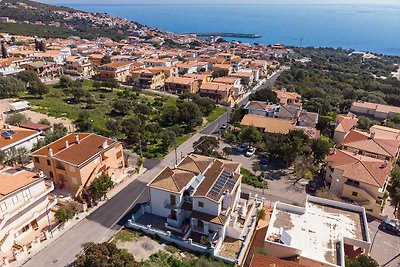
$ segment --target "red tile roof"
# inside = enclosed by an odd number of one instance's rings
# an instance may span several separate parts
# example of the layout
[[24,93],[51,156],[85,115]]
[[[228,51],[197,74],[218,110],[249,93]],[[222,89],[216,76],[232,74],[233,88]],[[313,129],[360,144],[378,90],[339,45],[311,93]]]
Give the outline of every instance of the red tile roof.
[[384,184],[391,171],[391,164],[386,161],[381,160],[369,157],[338,149],[334,149],[332,153],[327,157],[327,161],[329,166],[343,171],[343,176],[350,179],[375,186],[379,187],[383,187]]
[[250,267],[306,267],[304,266],[294,262],[282,260],[277,258],[274,258],[269,256],[258,254],[254,254],[250,264]]

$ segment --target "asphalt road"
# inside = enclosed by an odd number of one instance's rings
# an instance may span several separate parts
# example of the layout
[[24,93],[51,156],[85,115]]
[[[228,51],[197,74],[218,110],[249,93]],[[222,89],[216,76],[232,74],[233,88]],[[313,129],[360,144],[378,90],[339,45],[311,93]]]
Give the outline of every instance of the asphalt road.
[[[31,267],[46,266],[68,266],[82,250],[82,244],[89,242],[103,242],[109,240],[125,223],[130,216],[132,210],[139,204],[148,201],[149,194],[146,185],[149,182],[166,166],[172,166],[175,162],[193,151],[192,147],[194,142],[198,140],[203,134],[211,134],[223,124],[227,122],[230,108],[224,115],[209,125],[199,133],[195,135],[178,147],[177,151],[178,159],[175,159],[175,151],[170,152],[161,162],[152,164],[152,168],[140,177],[129,184],[122,190],[87,217],[46,247],[24,264],[24,266]],[[262,85],[252,91],[271,86],[279,76],[279,71]],[[248,96],[238,104],[242,105],[247,102]]]
[[[222,125],[227,123],[229,119],[229,115],[232,109],[233,108],[227,108],[227,112],[225,113],[216,120],[213,122],[206,128],[201,131],[202,134],[209,135],[214,133],[219,130]],[[265,88],[271,88],[275,82],[282,72],[284,70],[278,70],[277,72],[268,79],[266,79],[264,83],[259,86],[255,87],[251,92],[252,93]],[[242,106],[246,104],[248,102],[249,98],[249,94],[247,94],[247,96],[242,99],[238,104],[238,106]]]

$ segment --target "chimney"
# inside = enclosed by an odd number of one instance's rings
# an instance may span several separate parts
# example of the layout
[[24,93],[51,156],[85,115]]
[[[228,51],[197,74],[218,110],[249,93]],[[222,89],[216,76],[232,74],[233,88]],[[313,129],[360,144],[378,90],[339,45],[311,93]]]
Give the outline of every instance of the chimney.
[[67,139],[65,142],[65,148],[68,148],[69,147],[69,143]]
[[78,144],[80,144],[80,140],[78,135],[75,135],[75,142]]
[[388,163],[388,162],[389,161],[385,160],[381,167],[382,168],[386,168]]
[[369,139],[374,139],[375,135],[375,132],[371,132],[370,135]]
[[53,157],[53,152],[52,148],[49,148],[48,151],[48,155],[49,157]]
[[108,145],[107,140],[105,140],[102,145],[102,148],[105,149],[109,146]]

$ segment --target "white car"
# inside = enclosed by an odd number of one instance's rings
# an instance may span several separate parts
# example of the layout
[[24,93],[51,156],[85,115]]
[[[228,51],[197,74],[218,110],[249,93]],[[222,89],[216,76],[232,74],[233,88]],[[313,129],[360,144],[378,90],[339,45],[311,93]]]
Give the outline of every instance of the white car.
[[254,147],[249,147],[247,151],[246,152],[245,156],[248,157],[252,157],[254,154],[256,150]]

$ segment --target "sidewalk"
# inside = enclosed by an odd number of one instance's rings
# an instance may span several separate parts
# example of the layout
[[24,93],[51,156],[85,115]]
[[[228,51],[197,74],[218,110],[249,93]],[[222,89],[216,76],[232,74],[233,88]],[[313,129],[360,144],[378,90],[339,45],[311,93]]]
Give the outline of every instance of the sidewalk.
[[[74,227],[84,219],[108,201],[109,200],[102,200],[96,206],[78,214],[73,218],[65,223],[64,225],[60,225],[53,229],[52,234],[53,236],[48,239],[44,241],[34,248],[33,248],[24,254],[19,261],[14,261],[8,265],[12,267],[22,266],[25,262],[38,253],[43,249],[51,244],[64,234]],[[138,178],[148,170],[142,167],[139,172],[129,175],[129,171],[133,170],[133,168],[128,168],[125,175],[124,179],[109,191],[107,194],[108,199],[112,198],[122,190],[129,184]]]

